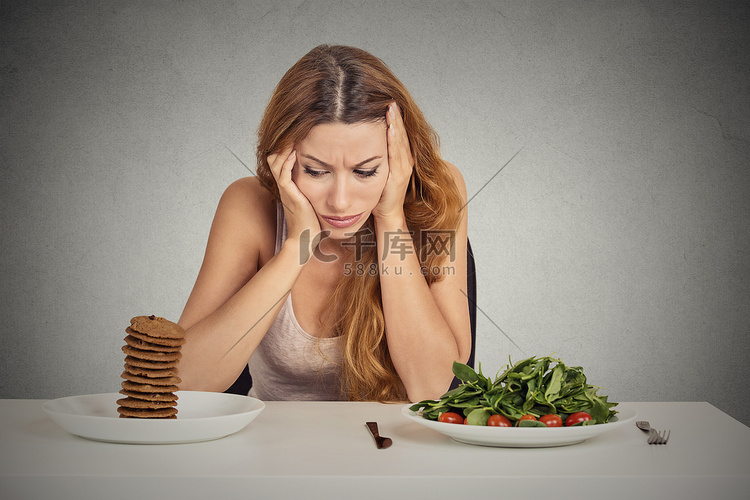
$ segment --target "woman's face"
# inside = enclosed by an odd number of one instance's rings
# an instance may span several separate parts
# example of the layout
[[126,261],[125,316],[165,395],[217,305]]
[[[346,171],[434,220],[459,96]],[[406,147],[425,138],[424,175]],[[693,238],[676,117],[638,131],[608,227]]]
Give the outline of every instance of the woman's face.
[[345,239],[354,235],[364,224],[379,201],[389,174],[387,138],[385,121],[349,125],[338,123],[316,125],[305,138],[296,144],[297,160],[292,172],[292,179],[311,203],[318,216],[322,230],[330,232],[330,238]]

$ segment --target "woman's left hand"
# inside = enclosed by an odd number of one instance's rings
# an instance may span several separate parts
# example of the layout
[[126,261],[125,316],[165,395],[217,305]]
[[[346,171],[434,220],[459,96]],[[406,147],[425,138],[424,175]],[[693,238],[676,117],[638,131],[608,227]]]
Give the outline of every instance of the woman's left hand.
[[408,137],[398,105],[394,102],[390,104],[386,116],[389,172],[387,181],[379,202],[373,210],[373,214],[376,220],[385,220],[389,219],[398,221],[403,219],[403,207],[406,193],[414,166],[414,160],[412,156]]

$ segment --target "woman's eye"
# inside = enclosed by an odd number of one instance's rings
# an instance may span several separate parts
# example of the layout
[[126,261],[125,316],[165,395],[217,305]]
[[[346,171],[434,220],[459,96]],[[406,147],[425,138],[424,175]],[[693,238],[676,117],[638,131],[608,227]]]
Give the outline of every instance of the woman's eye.
[[319,177],[323,176],[326,172],[325,171],[315,170],[308,167],[304,167],[304,172],[312,177],[316,178]]
[[354,170],[355,174],[362,178],[367,178],[372,177],[376,175],[378,171],[378,167],[370,170]]

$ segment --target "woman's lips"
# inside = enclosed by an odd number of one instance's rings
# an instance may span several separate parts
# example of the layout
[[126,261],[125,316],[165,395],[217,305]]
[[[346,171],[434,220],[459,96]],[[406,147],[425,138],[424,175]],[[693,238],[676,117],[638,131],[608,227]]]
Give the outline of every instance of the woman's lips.
[[326,222],[332,226],[339,228],[345,228],[350,226],[356,223],[361,217],[362,213],[356,215],[339,217],[337,216],[321,216]]

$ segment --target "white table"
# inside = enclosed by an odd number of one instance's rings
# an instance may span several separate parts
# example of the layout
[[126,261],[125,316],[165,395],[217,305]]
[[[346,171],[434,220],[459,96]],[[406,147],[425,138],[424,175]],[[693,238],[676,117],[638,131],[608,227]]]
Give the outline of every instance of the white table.
[[[462,444],[406,419],[400,413],[402,406],[372,403],[294,402],[268,402],[265,410],[246,429],[223,439],[201,443],[168,445],[126,445],[91,441],[66,433],[41,410],[42,400],[0,400],[0,499],[188,499],[335,498],[358,499],[376,498],[421,499],[447,498],[508,499],[512,498],[641,499],[750,499],[750,429],[707,403],[627,403],[656,428],[671,428],[671,438],[668,445],[648,445],[644,433],[631,424],[574,446],[540,449],[489,448]],[[389,449],[377,449],[363,422],[378,421],[382,434],[394,439]]]

